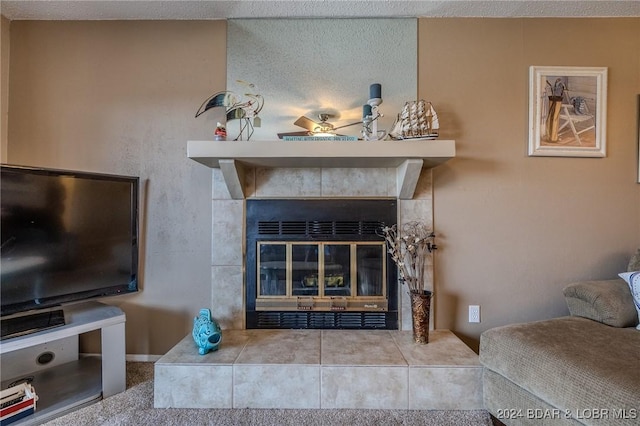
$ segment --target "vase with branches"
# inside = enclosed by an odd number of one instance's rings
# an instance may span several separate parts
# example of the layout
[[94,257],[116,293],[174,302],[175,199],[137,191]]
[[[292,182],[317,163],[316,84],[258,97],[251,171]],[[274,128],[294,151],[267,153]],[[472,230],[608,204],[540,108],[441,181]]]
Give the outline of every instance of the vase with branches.
[[429,315],[432,291],[427,290],[428,279],[425,279],[425,263],[428,255],[438,248],[435,243],[435,234],[422,222],[415,221],[404,224],[399,232],[397,225],[382,227],[382,235],[386,242],[388,252],[397,267],[400,280],[407,285],[411,299],[414,341],[418,343],[428,343]]

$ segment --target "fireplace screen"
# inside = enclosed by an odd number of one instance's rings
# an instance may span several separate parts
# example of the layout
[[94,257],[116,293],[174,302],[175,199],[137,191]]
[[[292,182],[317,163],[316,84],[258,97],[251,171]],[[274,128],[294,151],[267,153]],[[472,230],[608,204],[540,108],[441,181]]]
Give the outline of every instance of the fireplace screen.
[[356,311],[387,311],[386,265],[385,242],[356,242],[334,241],[312,242],[278,241],[259,241],[257,255],[258,294],[256,300],[256,310],[275,310]]

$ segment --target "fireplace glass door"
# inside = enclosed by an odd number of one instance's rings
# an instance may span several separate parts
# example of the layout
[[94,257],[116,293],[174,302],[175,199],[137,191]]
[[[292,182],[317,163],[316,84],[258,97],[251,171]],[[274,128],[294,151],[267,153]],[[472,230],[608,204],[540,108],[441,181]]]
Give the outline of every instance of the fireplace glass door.
[[319,273],[319,246],[315,244],[291,244],[291,260],[290,264],[291,274],[291,294],[294,296],[319,296],[319,291],[318,281]]
[[260,241],[257,248],[258,287],[256,305],[256,310],[371,310],[378,311],[387,309],[386,278],[386,258],[384,242],[366,242],[332,241],[328,242]]
[[260,267],[260,277],[259,296],[283,296],[287,294],[287,287],[286,289],[287,277],[286,263],[287,255],[286,253],[287,245],[279,243],[265,244],[260,246],[260,257],[262,261]]
[[383,284],[385,275],[385,272],[382,267],[385,258],[384,245],[382,252],[377,246],[367,245],[358,245],[356,248],[356,253],[358,269],[357,272],[357,296],[384,296]]

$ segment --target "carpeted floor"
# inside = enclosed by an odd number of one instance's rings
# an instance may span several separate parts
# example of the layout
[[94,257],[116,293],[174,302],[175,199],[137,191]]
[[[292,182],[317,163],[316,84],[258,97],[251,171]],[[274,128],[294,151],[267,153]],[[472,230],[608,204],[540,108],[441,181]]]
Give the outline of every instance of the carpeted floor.
[[488,412],[480,410],[468,411],[396,410],[324,410],[320,409],[306,410],[262,409],[159,409],[153,408],[153,363],[127,362],[127,391],[108,398],[48,422],[46,426],[97,425],[258,425],[363,425],[446,425],[459,426],[492,425]]

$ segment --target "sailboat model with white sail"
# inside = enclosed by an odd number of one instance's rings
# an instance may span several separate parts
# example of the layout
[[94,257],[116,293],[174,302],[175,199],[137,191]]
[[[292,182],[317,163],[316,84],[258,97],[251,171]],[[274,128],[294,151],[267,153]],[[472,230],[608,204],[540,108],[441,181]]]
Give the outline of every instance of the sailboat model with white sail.
[[418,139],[429,140],[437,138],[439,133],[439,123],[437,114],[431,102],[422,100],[406,102],[401,112],[394,123],[392,131],[389,133],[392,138],[400,140],[411,139],[413,140]]

